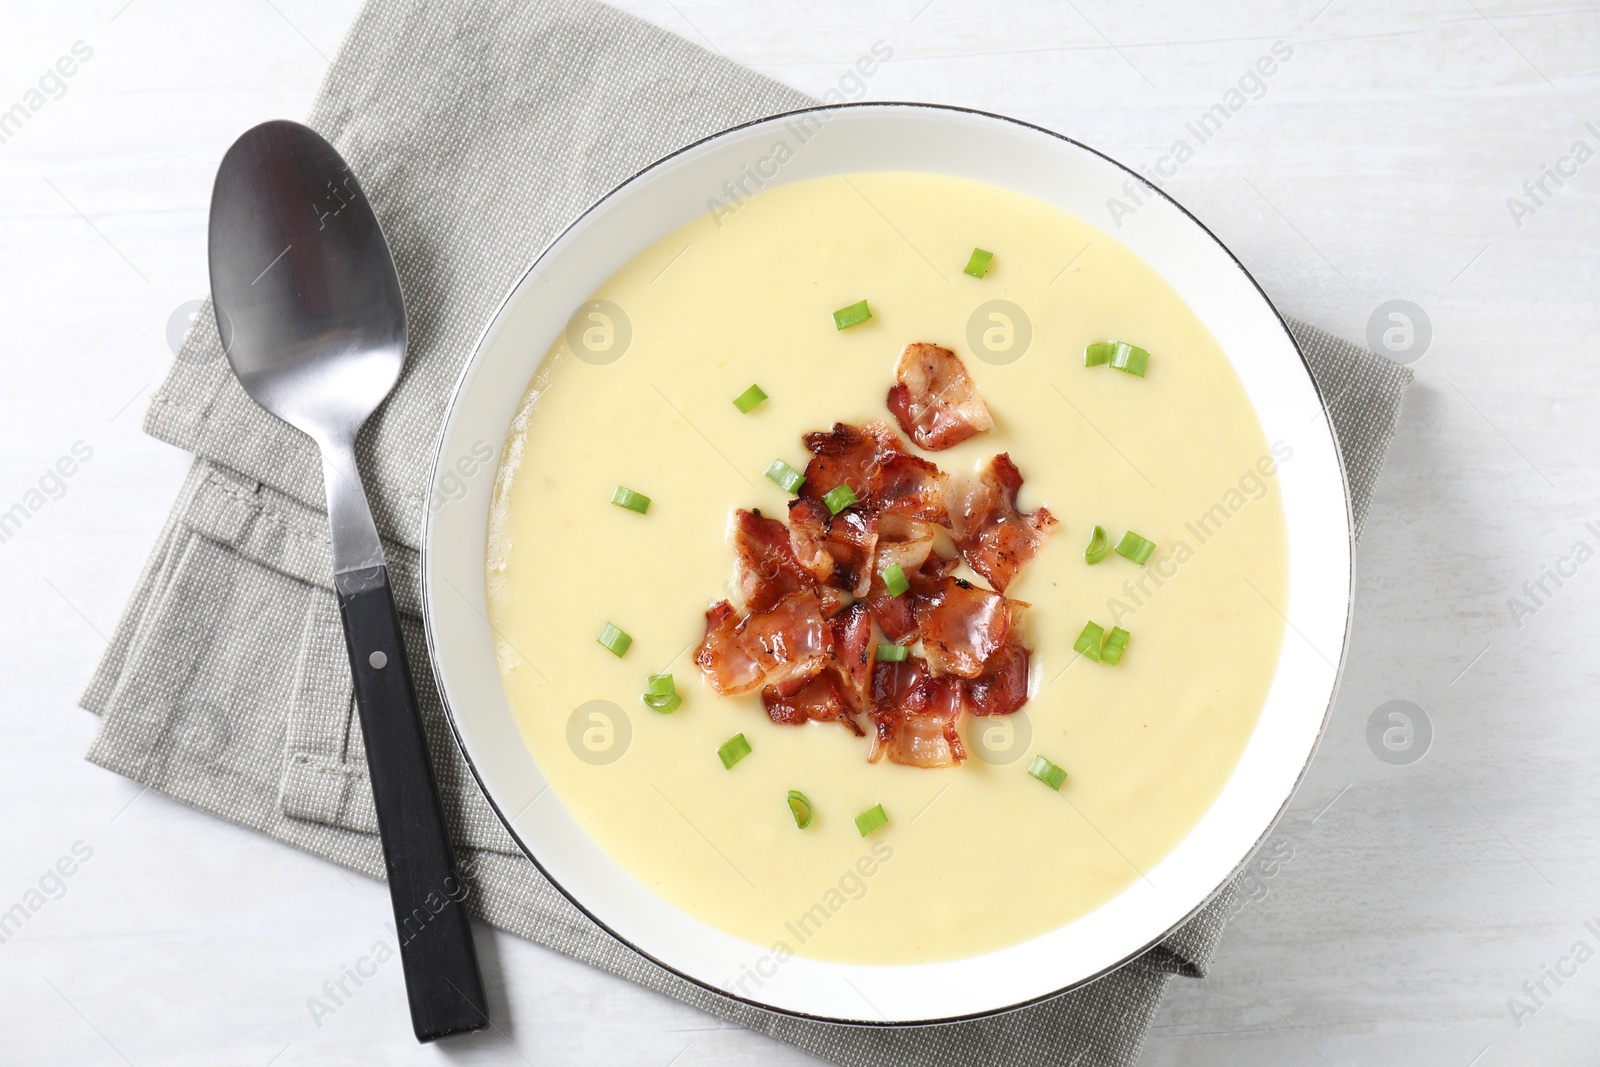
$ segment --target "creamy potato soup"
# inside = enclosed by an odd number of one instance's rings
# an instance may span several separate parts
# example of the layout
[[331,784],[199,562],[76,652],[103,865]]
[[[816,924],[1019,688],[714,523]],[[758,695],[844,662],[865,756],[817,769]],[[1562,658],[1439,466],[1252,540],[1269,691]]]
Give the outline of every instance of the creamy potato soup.
[[[777,186],[693,221],[652,245],[607,281],[543,358],[506,441],[493,497],[486,582],[503,686],[528,744],[561,803],[625,871],[675,905],[762,951],[876,965],[948,960],[1006,947],[1085,916],[1153,868],[1199,820],[1229,777],[1255,725],[1279,659],[1287,594],[1287,540],[1275,474],[1292,450],[1267,441],[1228,358],[1174,290],[1108,233],[1042,202],[984,184],[921,173],[864,173]],[[761,687],[721,696],[699,664],[710,606],[728,599],[735,619],[743,612],[733,536],[741,508],[783,522],[796,495],[765,474],[777,460],[803,475],[813,457],[802,437],[835,426],[886,425],[902,448],[965,486],[1003,452],[1022,478],[1017,513],[1054,519],[1002,592],[1025,605],[1005,640],[1025,652],[1025,704],[1008,714],[959,714],[924,766],[883,756],[871,713],[792,724],[769,717]],[[911,343],[957,359],[992,424],[936,452],[916,445],[885,401]],[[1128,533],[1153,545],[1143,563],[1113,550],[1091,564],[1085,554],[1097,525],[1113,547]],[[965,556],[952,560],[947,591],[996,590]],[[874,673],[899,653],[876,624],[866,645]],[[853,599],[835,590],[829,611]]]

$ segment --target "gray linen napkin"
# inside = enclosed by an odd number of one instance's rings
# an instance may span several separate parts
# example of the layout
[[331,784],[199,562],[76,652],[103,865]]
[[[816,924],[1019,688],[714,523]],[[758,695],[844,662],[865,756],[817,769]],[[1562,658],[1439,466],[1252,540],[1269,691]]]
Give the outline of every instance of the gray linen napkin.
[[[678,979],[611,939],[572,907],[520,854],[479,793],[446,727],[420,632],[417,557],[433,444],[454,379],[497,304],[544,245],[591,202],[654,158],[721,128],[814,101],[621,13],[585,0],[526,5],[490,0],[371,4],[360,14],[330,72],[309,121],[337,145],[359,173],[394,249],[410,313],[411,347],[401,384],[358,441],[359,457],[387,552],[445,804],[479,916],[500,927],[844,1065],[1131,1064],[1170,975],[1201,976],[1226,923],[1232,893],[1226,890],[1161,945],[1084,989],[994,1019],[926,1028],[841,1027],[792,1019],[748,1007]],[[204,314],[146,415],[147,431],[198,457],[82,703],[104,719],[88,758],[169,795],[376,878],[383,868],[332,584],[319,469],[312,446],[249,402],[228,370],[209,316]],[[1309,326],[1291,324],[1335,416],[1360,530],[1410,372]]]

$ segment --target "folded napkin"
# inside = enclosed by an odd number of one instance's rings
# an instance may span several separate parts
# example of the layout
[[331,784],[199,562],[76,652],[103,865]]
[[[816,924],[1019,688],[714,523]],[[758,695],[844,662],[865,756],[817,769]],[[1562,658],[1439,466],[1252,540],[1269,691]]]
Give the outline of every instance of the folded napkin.
[[[1170,975],[1201,976],[1226,922],[1231,895],[1227,890],[1160,945],[1105,978],[1033,1007],[982,1021],[918,1028],[832,1026],[763,1012],[680,980],[613,940],[574,908],[521,855],[479,793],[447,729],[421,632],[417,557],[433,448],[453,383],[495,308],[547,242],[593,201],[650,161],[719,129],[815,101],[622,13],[585,0],[528,5],[491,0],[370,3],[356,19],[309,119],[353,164],[391,242],[407,299],[411,345],[401,382],[358,439],[358,457],[385,546],[450,827],[474,890],[468,902],[485,921],[843,1065],[1131,1064]],[[247,399],[226,366],[210,315],[204,313],[146,414],[147,432],[195,453],[197,459],[82,703],[104,720],[88,758],[171,796],[378,879],[383,867],[330,568],[319,464],[312,444]],[[1410,372],[1309,326],[1293,324],[1341,435],[1359,530]]]

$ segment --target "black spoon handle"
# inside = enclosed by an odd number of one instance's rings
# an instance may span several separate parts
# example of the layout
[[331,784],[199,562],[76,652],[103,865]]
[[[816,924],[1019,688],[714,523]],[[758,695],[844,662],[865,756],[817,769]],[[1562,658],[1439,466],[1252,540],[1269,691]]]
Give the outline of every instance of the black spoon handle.
[[414,1030],[422,1043],[488,1026],[487,1006],[465,903],[468,887],[455,868],[386,567],[380,566],[334,576],[346,636]]

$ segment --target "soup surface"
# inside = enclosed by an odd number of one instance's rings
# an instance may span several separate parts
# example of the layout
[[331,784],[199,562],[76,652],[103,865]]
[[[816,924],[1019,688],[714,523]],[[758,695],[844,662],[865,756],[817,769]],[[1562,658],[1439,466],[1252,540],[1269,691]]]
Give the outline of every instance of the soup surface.
[[[953,959],[1002,948],[1082,917],[1152,870],[1199,820],[1229,777],[1255,725],[1279,660],[1288,590],[1285,526],[1274,472],[1290,449],[1268,443],[1226,355],[1163,278],[1106,232],[1040,201],[980,183],[930,174],[866,173],[777,186],[687,224],[641,253],[603,285],[541,362],[501,453],[490,524],[486,590],[504,688],[536,761],[565,807],[623,869],[681,909],[756,946],[829,960],[887,964]],[[964,764],[934,770],[866,760],[868,743],[837,723],[773,724],[755,693],[722,698],[705,685],[694,662],[708,604],[728,596],[735,557],[726,533],[736,507],[782,517],[791,495],[762,475],[774,458],[805,470],[804,432],[881,419],[901,347],[920,340],[957,352],[993,415],[995,428],[931,456],[941,469],[967,471],[1006,451],[1023,474],[1022,508],[1047,505],[1059,524],[1005,593],[1029,604],[1030,700],[1015,715],[963,719]],[[1114,553],[1089,566],[1083,551],[1097,523],[1115,540],[1133,530],[1158,546],[1144,567]],[[1086,620],[1132,633],[1120,664],[1095,663],[1072,650]],[[1086,344],[1124,340],[1151,353],[1144,378],[1083,362]],[[641,703],[647,675],[672,672],[683,704],[665,716]],[[1026,773],[1036,754],[1069,772],[1058,793]],[[830,314],[865,298],[873,317],[841,331]],[[608,622],[633,638],[620,659],[595,639]],[[727,770],[716,750],[741,732],[752,752]],[[863,839],[854,816],[881,803],[890,821]],[[785,799],[792,789],[810,798],[814,819],[801,831]],[[619,485],[651,498],[644,515],[610,502]],[[962,273],[975,246],[995,253],[986,277]],[[754,382],[770,397],[747,414],[732,403]]]

